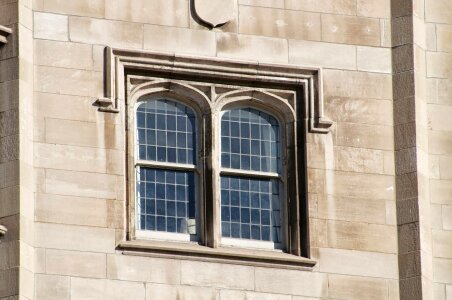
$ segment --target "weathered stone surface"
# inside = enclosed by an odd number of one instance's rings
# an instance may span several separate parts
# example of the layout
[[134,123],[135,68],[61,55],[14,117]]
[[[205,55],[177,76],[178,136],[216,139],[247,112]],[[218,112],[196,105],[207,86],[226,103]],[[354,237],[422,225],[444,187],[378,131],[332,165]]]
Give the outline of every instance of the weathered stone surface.
[[352,300],[371,299],[378,300],[382,299],[386,299],[387,295],[387,281],[381,279],[357,277],[353,276],[333,275],[328,276],[329,288],[329,297],[336,299],[348,299]]
[[[34,2],[34,9],[61,14],[73,15],[82,16],[87,16],[101,18],[105,16],[104,12],[106,7],[105,0],[82,0],[76,1],[54,0],[38,0]],[[112,4],[108,3],[107,7]]]
[[35,283],[36,287],[35,296],[36,300],[69,300],[69,293],[70,281],[69,277],[64,276],[44,275],[38,274],[35,278],[36,282]]
[[[187,299],[212,300],[216,300],[220,299],[219,295],[219,291],[217,289],[211,288],[191,286],[182,286],[172,285],[156,284],[146,283],[146,300],[163,299],[174,300],[183,299]],[[222,300],[224,299],[222,294],[221,299]]]
[[65,42],[42,40],[35,40],[34,49],[35,59],[34,63],[37,65],[68,68],[91,70],[93,66],[92,55],[92,46],[90,45],[81,44]]
[[105,278],[106,274],[106,254],[102,253],[96,253],[73,251],[67,251],[46,249],[46,272],[49,274],[64,275],[82,277],[101,278]]
[[357,64],[358,70],[371,72],[386,73],[392,73],[391,58],[391,50],[386,48],[364,47],[357,47]]
[[114,280],[96,279],[81,278],[73,277],[71,280],[70,290],[71,300],[119,300],[128,299],[145,300],[145,284],[132,282]]
[[448,52],[452,52],[452,25],[443,25],[437,24],[436,27],[437,47],[438,52],[439,51]]
[[307,11],[316,11],[325,13],[355,15],[356,13],[356,2],[352,0],[340,0],[336,1],[322,0],[319,1],[315,0],[307,0],[303,1],[295,0],[286,0],[286,9],[302,10]]
[[34,37],[38,39],[48,39],[53,40],[68,41],[68,17],[63,15],[50,14],[46,13],[34,12]]
[[447,0],[425,0],[425,14],[426,20],[431,22],[446,23],[451,23],[452,17],[452,3]]
[[386,19],[390,18],[390,0],[383,0],[385,1],[377,0],[358,0],[357,3],[357,14],[358,16],[378,18],[386,18]]

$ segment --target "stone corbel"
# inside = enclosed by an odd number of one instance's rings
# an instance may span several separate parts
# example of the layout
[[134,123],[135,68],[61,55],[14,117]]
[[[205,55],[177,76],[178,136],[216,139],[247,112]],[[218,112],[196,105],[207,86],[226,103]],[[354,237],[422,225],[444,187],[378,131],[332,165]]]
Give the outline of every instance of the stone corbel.
[[10,28],[3,26],[0,25],[0,46],[7,43],[7,36],[11,34],[12,32],[12,30]]
[[1,225],[0,226],[0,239],[6,234],[7,230],[7,228],[5,226]]
[[297,98],[304,109],[309,131],[315,133],[328,133],[334,123],[324,116],[323,103],[322,70],[318,68],[309,68],[295,66],[268,64],[264,64],[257,62],[238,62],[225,59],[185,56],[168,53],[160,53],[134,50],[114,49],[107,47],[105,51],[104,80],[104,97],[98,99],[95,103],[102,112],[118,113],[122,104],[126,98],[125,79],[129,74],[149,74],[149,76],[162,76],[162,78],[185,77],[193,81],[199,80],[199,82],[211,80],[227,83],[231,82],[272,87],[275,88],[301,90],[301,96]]

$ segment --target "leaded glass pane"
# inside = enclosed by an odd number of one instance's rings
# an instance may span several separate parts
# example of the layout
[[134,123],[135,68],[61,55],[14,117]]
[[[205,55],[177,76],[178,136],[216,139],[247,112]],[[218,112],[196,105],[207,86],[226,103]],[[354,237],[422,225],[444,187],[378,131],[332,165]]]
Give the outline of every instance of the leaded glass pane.
[[137,153],[140,160],[147,160],[161,162],[166,162],[188,164],[195,164],[196,143],[195,142],[195,114],[193,110],[186,106],[171,100],[163,99],[157,99],[142,102],[138,107],[137,112]]
[[221,176],[221,211],[222,237],[266,241],[270,241],[276,243],[281,243],[281,214],[279,202],[279,184],[277,179],[254,179],[242,177],[226,176]]
[[221,124],[221,163],[222,167],[227,168],[268,172],[278,172],[279,158],[279,128],[277,120],[268,114],[252,108],[240,108],[227,111],[223,114]]

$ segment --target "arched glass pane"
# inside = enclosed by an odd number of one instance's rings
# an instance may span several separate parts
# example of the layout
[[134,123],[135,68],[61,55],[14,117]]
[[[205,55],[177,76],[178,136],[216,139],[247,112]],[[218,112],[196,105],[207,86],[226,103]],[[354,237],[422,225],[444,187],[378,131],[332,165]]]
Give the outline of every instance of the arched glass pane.
[[140,160],[145,160],[186,164],[195,164],[196,149],[195,138],[195,112],[190,108],[177,102],[165,99],[158,99],[142,102],[137,109],[137,144],[138,156]]
[[259,171],[266,172],[278,172],[280,142],[278,121],[273,117],[266,113],[252,108],[238,108],[224,112],[221,122],[221,164],[223,168]]

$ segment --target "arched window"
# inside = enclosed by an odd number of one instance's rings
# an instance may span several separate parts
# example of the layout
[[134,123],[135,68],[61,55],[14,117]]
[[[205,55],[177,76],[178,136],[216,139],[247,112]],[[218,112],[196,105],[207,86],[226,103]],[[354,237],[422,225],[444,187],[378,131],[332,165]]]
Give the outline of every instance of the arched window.
[[196,219],[197,215],[196,192],[196,129],[196,114],[190,107],[170,99],[160,98],[156,99],[147,99],[138,103],[136,111],[136,153],[135,157],[136,183],[136,191],[137,237],[145,237],[171,239],[184,241],[196,240]]
[[281,215],[282,209],[280,193],[280,178],[281,174],[280,167],[280,127],[276,118],[262,111],[249,107],[242,107],[224,111],[221,120],[221,168],[220,172],[221,188],[221,235],[223,244],[245,246],[269,248],[282,248]]

